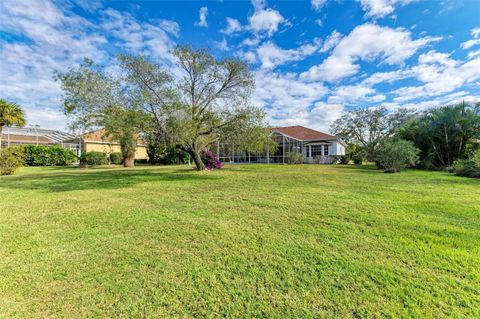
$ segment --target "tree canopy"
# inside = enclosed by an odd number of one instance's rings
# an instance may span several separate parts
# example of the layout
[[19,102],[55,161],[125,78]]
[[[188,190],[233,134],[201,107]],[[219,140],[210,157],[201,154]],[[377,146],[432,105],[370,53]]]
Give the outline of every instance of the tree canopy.
[[420,113],[413,117],[402,126],[399,132],[399,136],[404,139],[412,141],[421,151],[420,157],[422,166],[426,168],[439,167],[446,167],[451,165],[458,159],[462,159],[468,156],[467,151],[469,147],[478,148],[478,143],[480,140],[480,104],[475,105],[466,103],[462,103],[455,105],[447,106],[431,109]]
[[23,127],[26,123],[25,114],[22,108],[16,104],[8,101],[4,99],[0,99],[0,150],[2,146],[2,131],[4,126],[16,126]]
[[352,143],[359,144],[364,148],[367,159],[374,160],[374,154],[381,140],[394,134],[407,119],[412,116],[413,112],[407,109],[399,109],[394,112],[390,112],[383,106],[378,108],[363,108],[351,111],[345,114],[334,122],[331,127],[333,133],[347,142]]
[[103,68],[86,59],[78,68],[73,68],[64,73],[56,73],[56,79],[60,82],[64,93],[63,97],[64,101],[63,105],[64,113],[72,119],[71,127],[82,131],[92,128],[101,127],[105,128],[106,134],[119,142],[124,159],[124,166],[133,166],[137,140],[146,123],[141,101],[130,88],[129,83],[121,76],[114,76],[105,72]]
[[229,140],[244,148],[250,147],[258,149],[259,140],[265,140],[268,135],[264,121],[264,112],[248,104],[254,85],[254,80],[247,64],[237,59],[231,58],[217,59],[206,49],[194,50],[188,46],[179,46],[173,51],[178,63],[174,66],[175,76],[158,64],[140,56],[124,56],[120,58],[129,80],[136,89],[137,95],[141,97],[146,110],[152,117],[152,132],[170,144],[175,145],[192,157],[198,170],[203,170],[205,166],[201,158],[200,153],[226,135],[236,139]]

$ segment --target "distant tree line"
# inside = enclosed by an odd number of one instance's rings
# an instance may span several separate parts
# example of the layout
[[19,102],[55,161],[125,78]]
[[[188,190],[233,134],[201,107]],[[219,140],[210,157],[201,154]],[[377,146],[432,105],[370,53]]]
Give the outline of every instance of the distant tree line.
[[332,131],[350,144],[350,157],[363,157],[367,160],[375,162],[378,166],[388,171],[395,172],[405,167],[410,166],[426,169],[449,169],[459,172],[465,169],[466,164],[471,172],[477,167],[480,173],[480,161],[475,160],[480,157],[480,104],[461,103],[453,105],[434,108],[419,112],[403,109],[390,112],[384,107],[359,109],[346,114],[332,124]]

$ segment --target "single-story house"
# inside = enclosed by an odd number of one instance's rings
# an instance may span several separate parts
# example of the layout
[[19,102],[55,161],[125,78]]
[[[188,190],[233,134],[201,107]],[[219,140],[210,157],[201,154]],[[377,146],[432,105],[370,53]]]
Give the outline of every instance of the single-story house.
[[[100,129],[82,134],[81,133],[79,140],[81,152],[89,152],[94,151],[103,152],[108,154],[116,152],[121,152],[120,143],[107,136],[105,129]],[[137,142],[137,146],[135,155],[135,159],[148,159],[147,148],[146,144],[142,138],[138,136]]]
[[271,129],[271,136],[278,145],[276,151],[272,152],[267,149],[263,154],[251,154],[247,152],[238,151],[234,145],[226,143],[216,145],[216,151],[221,162],[228,163],[288,163],[288,153],[293,152],[303,153],[305,163],[333,163],[335,160],[335,155],[345,155],[347,144],[339,138],[335,136],[302,126],[287,126],[285,127],[275,127]]
[[346,147],[346,143],[338,137],[325,133],[302,126],[288,126],[286,127],[278,127],[272,128],[272,135],[278,144],[278,147],[276,155],[282,157],[282,160],[285,160],[285,154],[289,152],[298,152],[303,154],[305,163],[332,163],[335,155],[345,155]]

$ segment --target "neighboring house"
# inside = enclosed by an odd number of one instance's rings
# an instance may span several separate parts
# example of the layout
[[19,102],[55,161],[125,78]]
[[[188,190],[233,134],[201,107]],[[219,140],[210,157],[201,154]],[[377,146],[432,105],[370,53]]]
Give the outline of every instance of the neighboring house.
[[19,128],[17,127],[4,127],[2,133],[1,139],[2,147],[7,147],[15,145],[37,145],[50,146],[57,145],[72,149],[77,153],[78,147],[78,140],[75,140],[75,135],[57,130],[43,129],[36,127]]
[[[113,141],[111,138],[107,137],[105,129],[101,129],[89,132],[80,135],[80,143],[82,152],[88,152],[92,151],[103,152],[108,154],[116,152],[121,152],[121,148],[119,143],[117,141]],[[146,144],[140,136],[137,140],[137,146],[136,150],[135,159],[148,159],[147,149]]]
[[276,127],[271,129],[271,137],[279,144],[275,153],[267,151],[263,154],[250,154],[246,152],[239,152],[235,150],[235,145],[227,144],[218,144],[216,150],[220,160],[225,163],[288,163],[288,152],[296,152],[304,154],[304,163],[334,163],[336,155],[345,155],[345,150],[346,146],[345,142],[335,136],[301,126],[289,126],[285,127]]

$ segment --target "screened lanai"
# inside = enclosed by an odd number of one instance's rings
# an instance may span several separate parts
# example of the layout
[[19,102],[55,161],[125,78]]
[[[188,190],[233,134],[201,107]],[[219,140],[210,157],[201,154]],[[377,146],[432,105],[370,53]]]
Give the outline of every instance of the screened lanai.
[[212,150],[217,153],[221,162],[226,163],[288,163],[288,153],[294,152],[303,154],[305,163],[331,163],[335,161],[335,155],[344,155],[346,144],[335,136],[301,126],[282,127],[272,128],[271,138],[278,144],[276,149],[270,149],[265,145],[264,151],[259,153],[251,152],[243,150],[237,145],[233,143],[217,143]]
[[251,152],[243,150],[240,150],[238,146],[232,143],[217,143],[217,148],[216,153],[218,154],[219,158],[222,163],[286,163],[288,154],[290,152],[295,152],[302,153],[303,147],[303,142],[293,138],[289,137],[277,132],[272,132],[271,137],[278,145],[276,150],[269,150],[267,144],[265,147],[265,151],[260,153]]

